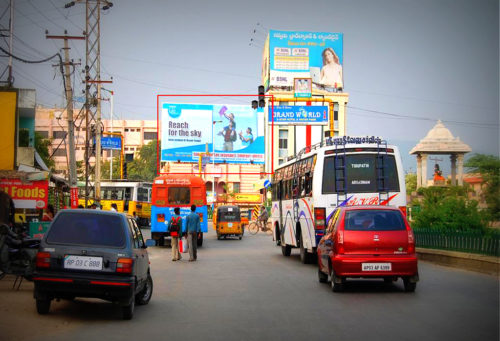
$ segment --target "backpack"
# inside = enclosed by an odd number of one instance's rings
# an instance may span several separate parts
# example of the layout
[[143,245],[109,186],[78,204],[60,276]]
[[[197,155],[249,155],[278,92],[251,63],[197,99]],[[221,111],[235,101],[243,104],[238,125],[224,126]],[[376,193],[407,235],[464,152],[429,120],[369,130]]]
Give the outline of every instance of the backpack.
[[177,234],[180,230],[180,225],[181,217],[179,216],[177,217],[173,217],[171,218],[170,229],[168,230],[172,233],[173,232],[177,232]]

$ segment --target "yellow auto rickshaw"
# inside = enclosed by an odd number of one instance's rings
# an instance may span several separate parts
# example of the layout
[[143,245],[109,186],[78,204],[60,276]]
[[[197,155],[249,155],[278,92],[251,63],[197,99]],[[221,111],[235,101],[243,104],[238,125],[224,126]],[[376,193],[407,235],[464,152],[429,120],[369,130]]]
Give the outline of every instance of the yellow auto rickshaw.
[[229,205],[223,205],[217,207],[213,219],[213,223],[217,234],[217,238],[219,241],[222,237],[226,238],[228,236],[237,236],[241,240],[244,233],[244,225],[242,224],[240,210],[239,206]]

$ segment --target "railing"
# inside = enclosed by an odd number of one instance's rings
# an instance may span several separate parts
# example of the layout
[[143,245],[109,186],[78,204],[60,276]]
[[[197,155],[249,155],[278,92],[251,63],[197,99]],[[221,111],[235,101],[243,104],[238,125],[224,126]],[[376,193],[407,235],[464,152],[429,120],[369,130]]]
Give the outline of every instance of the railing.
[[484,234],[479,231],[453,231],[437,229],[432,229],[414,228],[413,230],[417,247],[439,249],[481,254],[495,256],[500,256],[500,233]]

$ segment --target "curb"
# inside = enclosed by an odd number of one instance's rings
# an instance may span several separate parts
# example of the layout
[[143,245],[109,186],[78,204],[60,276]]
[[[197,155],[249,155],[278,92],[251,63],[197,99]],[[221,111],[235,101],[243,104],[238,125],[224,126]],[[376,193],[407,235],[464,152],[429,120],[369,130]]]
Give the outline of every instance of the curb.
[[500,257],[488,256],[477,254],[473,254],[461,252],[432,249],[422,248],[416,248],[416,252],[419,260],[428,261],[441,265],[453,267],[488,274],[498,276],[500,271]]

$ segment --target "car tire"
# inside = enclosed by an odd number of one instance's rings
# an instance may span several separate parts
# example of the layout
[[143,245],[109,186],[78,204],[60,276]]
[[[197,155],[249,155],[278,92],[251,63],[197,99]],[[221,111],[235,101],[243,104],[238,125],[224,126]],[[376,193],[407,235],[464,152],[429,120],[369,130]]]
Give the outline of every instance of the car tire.
[[416,289],[416,282],[409,282],[411,281],[407,278],[405,278],[403,279],[404,287],[405,292],[414,292]]
[[319,268],[318,266],[318,279],[320,283],[327,283],[328,279],[328,275],[322,272]]
[[281,248],[283,256],[288,257],[291,255],[291,246],[289,245],[282,245]]
[[136,295],[135,300],[138,305],[147,305],[149,302],[152,296],[153,290],[153,281],[151,275],[148,273],[145,285],[143,289]]
[[135,298],[131,300],[130,304],[126,305],[127,306],[122,306],[122,316],[124,320],[131,320],[133,317],[135,306]]
[[48,313],[50,309],[51,301],[50,299],[36,299],[36,307],[38,314],[39,314],[43,315]]
[[[334,271],[332,267],[332,269],[330,274],[331,280],[331,290],[334,292],[341,292],[344,290],[345,286],[344,279],[340,278],[337,276],[336,276]],[[339,282],[340,279],[340,284]]]

